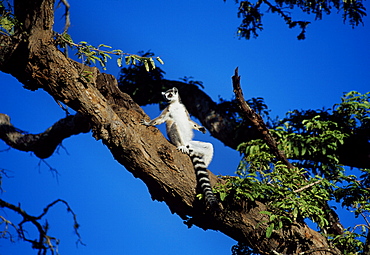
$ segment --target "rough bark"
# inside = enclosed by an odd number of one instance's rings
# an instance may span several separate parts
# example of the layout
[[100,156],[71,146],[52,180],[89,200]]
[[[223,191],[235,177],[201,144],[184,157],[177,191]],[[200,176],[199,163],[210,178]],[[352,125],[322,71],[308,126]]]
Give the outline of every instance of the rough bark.
[[[241,204],[234,201],[224,204],[224,209],[220,214],[215,214],[206,209],[202,201],[196,200],[196,179],[192,164],[188,156],[181,153],[163,137],[157,128],[140,125],[140,120],[146,116],[141,108],[126,94],[120,91],[113,76],[99,72],[97,68],[88,67],[66,58],[54,45],[52,29],[54,0],[15,0],[15,9],[17,17],[22,25],[17,34],[11,38],[0,36],[1,51],[0,70],[11,74],[25,85],[45,90],[55,99],[67,105],[89,120],[95,138],[103,141],[117,161],[135,176],[144,181],[154,199],[166,202],[170,209],[184,219],[190,219],[187,223],[196,225],[202,228],[219,230],[234,239],[252,247],[261,254],[270,254],[274,252],[293,254],[301,252],[312,254],[340,254],[338,250],[328,249],[328,244],[325,238],[302,223],[289,226],[280,231],[274,232],[271,238],[265,238],[266,225],[260,222],[267,219],[260,212],[267,209],[264,204],[257,202],[250,204],[245,203]],[[92,79],[86,80],[83,76],[84,71],[92,72]],[[217,179],[214,175],[210,174],[213,184]]]

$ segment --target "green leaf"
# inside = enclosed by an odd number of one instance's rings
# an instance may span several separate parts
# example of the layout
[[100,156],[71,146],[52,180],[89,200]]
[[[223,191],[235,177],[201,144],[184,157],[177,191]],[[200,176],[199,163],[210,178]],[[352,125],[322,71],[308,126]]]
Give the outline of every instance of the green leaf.
[[267,227],[266,232],[266,237],[269,238],[270,238],[274,229],[274,225],[275,227],[274,223],[272,223]]
[[272,213],[268,211],[262,211],[260,212],[261,214],[272,215]]
[[117,63],[118,67],[122,67],[122,57],[120,57],[117,59]]
[[298,209],[296,206],[293,210],[292,215],[293,213],[294,220],[297,219],[298,213]]
[[278,227],[280,230],[283,226],[283,223],[284,222],[280,221],[278,223]]
[[126,55],[125,60],[126,65],[129,65],[130,64],[132,60],[132,56],[127,56]]
[[112,47],[107,45],[101,44],[97,47],[100,48],[101,47],[112,48]]
[[164,65],[164,61],[159,57],[156,57],[156,59],[160,64]]
[[303,157],[305,155],[307,150],[306,146],[303,146],[302,149],[301,153]]
[[144,65],[147,72],[151,71],[150,70],[150,68],[149,64],[147,60],[144,60]]
[[274,221],[277,217],[277,216],[273,214],[274,215],[271,215],[269,220],[272,221]]
[[227,196],[227,193],[225,192],[220,192],[219,194],[221,202],[222,201],[224,201]]
[[153,70],[154,69],[156,68],[155,63],[153,59],[154,58],[149,58],[150,64]]

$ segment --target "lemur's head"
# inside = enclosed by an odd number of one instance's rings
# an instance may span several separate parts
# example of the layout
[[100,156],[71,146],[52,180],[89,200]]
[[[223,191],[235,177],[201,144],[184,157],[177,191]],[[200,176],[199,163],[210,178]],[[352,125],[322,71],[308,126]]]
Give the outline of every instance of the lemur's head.
[[178,90],[176,87],[174,87],[170,89],[165,92],[162,92],[163,97],[170,103],[177,101],[179,101],[179,97]]

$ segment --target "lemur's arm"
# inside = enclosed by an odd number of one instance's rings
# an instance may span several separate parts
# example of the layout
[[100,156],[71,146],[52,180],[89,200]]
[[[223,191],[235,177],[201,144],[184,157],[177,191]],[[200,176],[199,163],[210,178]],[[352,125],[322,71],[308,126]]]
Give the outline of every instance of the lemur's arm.
[[141,120],[141,124],[148,126],[153,126],[161,124],[168,120],[168,109],[166,108],[159,116],[153,119],[149,122],[148,122],[144,120],[145,119]]
[[203,132],[201,133],[206,133],[206,129],[202,126],[198,125],[197,123],[192,120],[190,120],[190,122],[193,128],[193,129]]

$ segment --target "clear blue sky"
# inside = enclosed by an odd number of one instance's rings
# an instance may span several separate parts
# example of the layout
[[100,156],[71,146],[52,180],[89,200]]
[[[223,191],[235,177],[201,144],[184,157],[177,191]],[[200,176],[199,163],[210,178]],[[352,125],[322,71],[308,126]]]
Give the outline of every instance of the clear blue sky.
[[[335,10],[331,16],[324,16],[324,20],[314,22],[309,26],[306,41],[297,41],[296,36],[300,31],[288,29],[281,19],[270,14],[264,16],[265,28],[258,39],[247,40],[236,38],[236,31],[240,21],[236,16],[237,8],[233,0],[207,0],[169,1],[129,0],[84,1],[70,0],[72,25],[69,32],[75,42],[86,41],[93,45],[106,44],[129,53],[150,50],[163,59],[167,80],[191,75],[204,83],[206,93],[217,101],[219,96],[228,100],[232,97],[231,76],[238,65],[245,97],[264,97],[273,114],[283,117],[288,110],[330,107],[339,100],[343,93],[354,89],[363,93],[370,90],[370,41],[369,19],[365,17],[365,25],[352,29],[348,24],[344,24]],[[135,178],[113,159],[108,150],[88,134],[83,134],[65,140],[61,149],[46,161],[59,172],[57,178],[46,165],[30,153],[11,150],[0,153],[0,168],[8,169],[12,178],[3,180],[2,199],[15,204],[21,203],[22,208],[35,215],[40,214],[45,205],[59,198],[67,200],[77,215],[83,240],[88,245],[76,248],[71,217],[61,205],[52,209],[48,218],[51,228],[50,234],[62,239],[59,249],[61,254],[161,254],[166,255],[205,254],[220,255],[230,254],[230,247],[237,242],[220,233],[201,230],[195,227],[188,229],[177,215],[172,215],[165,204],[152,201],[146,187],[140,180]],[[10,115],[15,126],[31,133],[40,133],[65,115],[49,95],[42,91],[31,92],[26,90],[11,76],[0,73],[0,112]],[[197,135],[198,140],[210,141],[215,144],[215,158],[209,168],[216,174],[233,174],[238,163],[239,154],[225,147],[208,135]],[[10,243],[0,238],[0,255],[35,254],[27,243]],[[117,76],[119,69],[113,59],[108,66],[107,72]],[[59,9],[56,18],[56,30],[61,32],[62,16],[63,9]],[[160,110],[155,106],[144,108],[151,117],[158,115]],[[4,209],[0,214],[15,221],[19,218]],[[0,141],[0,151],[9,148]]]

